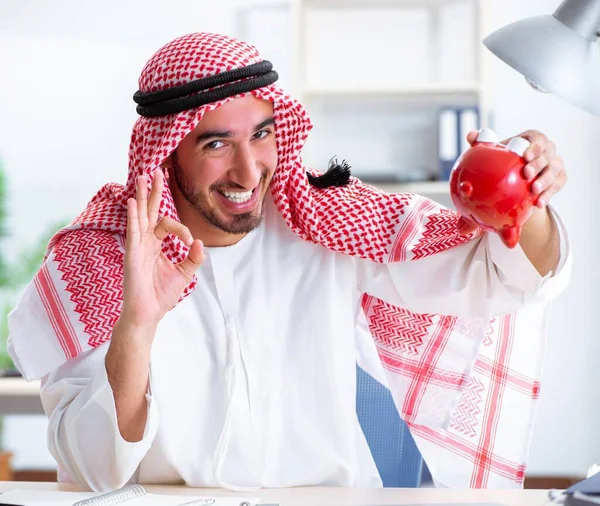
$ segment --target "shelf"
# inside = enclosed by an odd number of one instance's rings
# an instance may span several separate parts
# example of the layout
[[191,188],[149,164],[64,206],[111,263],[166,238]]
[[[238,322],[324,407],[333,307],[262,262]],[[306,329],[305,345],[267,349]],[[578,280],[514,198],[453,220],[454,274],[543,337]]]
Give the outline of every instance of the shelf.
[[40,387],[40,381],[27,382],[24,378],[0,377],[0,396],[28,396],[39,397]]
[[369,182],[368,179],[365,183],[373,186],[389,193],[414,193],[425,196],[449,196],[449,185],[448,181],[428,181],[409,183],[389,183]]
[[[439,112],[442,107],[477,107],[481,126],[487,126],[489,113],[489,90],[487,68],[482,62],[487,55],[480,42],[485,20],[485,0],[292,0],[295,26],[294,93],[305,106],[315,123],[315,137],[306,143],[305,160],[314,166],[325,166],[324,153],[336,154],[363,170],[354,174],[364,182],[387,192],[408,192],[423,195],[446,206],[452,206],[448,181],[393,182],[394,178],[419,178],[436,177],[439,162],[437,157]],[[409,169],[418,167],[433,169],[417,173]],[[406,167],[407,171],[395,170],[397,166]],[[391,182],[383,182],[388,174]]]
[[41,383],[39,380],[28,382],[23,377],[0,377],[0,416],[11,415],[43,415],[44,411],[40,396],[40,387]]
[[346,97],[352,98],[357,97],[377,97],[386,96],[386,98],[397,96],[399,97],[421,95],[447,95],[473,93],[472,94],[480,93],[483,89],[481,84],[477,82],[466,82],[464,83],[426,83],[402,86],[392,87],[352,88],[307,88],[302,92],[305,97],[325,98]]
[[307,7],[329,9],[358,8],[439,8],[451,4],[472,2],[477,0],[297,0],[303,2]]

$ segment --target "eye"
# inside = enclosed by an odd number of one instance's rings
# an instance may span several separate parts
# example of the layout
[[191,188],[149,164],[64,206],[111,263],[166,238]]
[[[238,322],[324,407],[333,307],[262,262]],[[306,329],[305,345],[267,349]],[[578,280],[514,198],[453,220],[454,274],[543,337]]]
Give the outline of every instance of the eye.
[[271,131],[267,129],[264,129],[259,131],[254,134],[253,138],[258,139],[262,139],[268,136],[271,132]]
[[214,150],[218,149],[224,145],[224,143],[223,142],[219,140],[215,140],[208,143],[204,146],[204,148],[210,150]]

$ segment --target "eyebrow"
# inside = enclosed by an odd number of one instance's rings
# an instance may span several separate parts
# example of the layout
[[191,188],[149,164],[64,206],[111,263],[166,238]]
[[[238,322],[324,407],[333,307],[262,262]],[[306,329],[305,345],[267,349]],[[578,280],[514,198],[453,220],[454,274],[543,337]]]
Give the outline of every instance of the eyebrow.
[[[234,133],[230,131],[224,131],[208,130],[201,133],[196,137],[196,142],[198,143],[214,138],[230,138],[234,136]],[[268,126],[274,125],[274,117],[269,117],[261,122],[255,127],[254,131],[258,131]]]

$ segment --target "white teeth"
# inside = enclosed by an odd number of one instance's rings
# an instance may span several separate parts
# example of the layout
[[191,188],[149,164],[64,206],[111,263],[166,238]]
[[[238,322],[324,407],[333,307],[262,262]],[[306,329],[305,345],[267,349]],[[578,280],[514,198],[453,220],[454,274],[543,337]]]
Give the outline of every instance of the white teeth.
[[246,202],[251,199],[253,191],[243,192],[232,192],[222,191],[221,193],[229,200],[235,203],[241,204]]

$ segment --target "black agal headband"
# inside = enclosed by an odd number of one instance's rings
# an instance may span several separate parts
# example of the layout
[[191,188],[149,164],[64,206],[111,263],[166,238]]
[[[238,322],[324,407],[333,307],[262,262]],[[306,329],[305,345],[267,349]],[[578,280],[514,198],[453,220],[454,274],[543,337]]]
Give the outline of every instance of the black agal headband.
[[[192,109],[212,102],[267,86],[277,81],[278,77],[277,72],[272,70],[272,63],[265,60],[248,66],[227,71],[181,85],[158,91],[145,93],[138,90],[133,97],[134,101],[138,104],[136,109],[139,115],[146,117],[157,117]],[[314,186],[320,188],[327,188],[333,186],[343,186],[349,183],[350,175],[350,166],[343,160],[341,164],[332,159],[326,172],[318,176],[307,173],[308,180]]]
[[138,90],[134,95],[133,100],[138,104],[136,109],[139,115],[146,117],[156,117],[180,112],[191,109],[232,96],[254,90],[274,83],[278,78],[277,72],[272,70],[272,63],[265,60],[248,66],[227,71],[178,86],[157,91],[144,93]]

